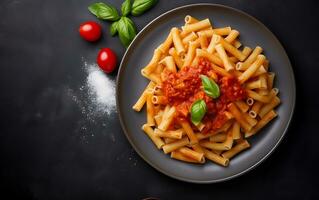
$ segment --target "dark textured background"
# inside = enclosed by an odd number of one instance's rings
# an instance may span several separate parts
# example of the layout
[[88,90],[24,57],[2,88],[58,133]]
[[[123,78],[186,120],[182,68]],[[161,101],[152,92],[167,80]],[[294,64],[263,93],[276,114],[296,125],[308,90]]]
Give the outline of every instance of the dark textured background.
[[[24,199],[140,199],[151,196],[163,199],[193,199],[197,198],[212,199],[294,199],[318,199],[317,184],[319,153],[317,146],[319,138],[316,115],[319,111],[318,78],[319,70],[318,63],[319,47],[318,33],[319,1],[256,1],[252,0],[202,1],[222,4],[234,7],[244,11],[260,20],[275,34],[285,47],[294,69],[297,87],[297,104],[294,118],[283,142],[271,157],[254,170],[245,175],[227,182],[208,185],[199,185],[181,182],[167,177],[153,169],[136,154],[124,136],[116,113],[106,116],[91,116],[90,121],[69,94],[70,89],[76,94],[85,81],[87,75],[83,69],[83,59],[92,64],[100,47],[110,47],[115,50],[120,59],[125,49],[121,46],[117,37],[111,38],[108,34],[108,22],[102,22],[104,36],[98,43],[92,44],[83,41],[79,36],[77,30],[80,23],[86,20],[96,20],[87,10],[87,6],[96,0],[1,0],[0,5],[0,174],[0,194],[8,199],[19,197]],[[133,18],[139,30],[151,20],[166,11],[179,6],[197,2],[193,0],[182,1],[160,0],[156,7],[142,16]],[[121,1],[107,0],[120,8]],[[116,73],[109,76],[115,79]]]

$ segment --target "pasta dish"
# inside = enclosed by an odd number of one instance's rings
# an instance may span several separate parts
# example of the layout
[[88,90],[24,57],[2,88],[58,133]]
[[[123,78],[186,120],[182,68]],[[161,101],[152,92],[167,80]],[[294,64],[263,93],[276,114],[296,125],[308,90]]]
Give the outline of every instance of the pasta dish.
[[141,74],[150,81],[133,107],[138,113],[146,104],[146,122],[141,128],[149,137],[158,149],[162,149],[165,154],[170,154],[171,158],[190,163],[205,163],[207,159],[223,166],[228,166],[231,158],[250,147],[247,139],[257,133],[277,115],[274,108],[280,104],[277,88],[273,87],[275,74],[269,71],[269,62],[263,52],[262,47],[257,46],[253,49],[242,44],[239,40],[239,31],[228,27],[215,28],[209,19],[200,20],[188,15],[185,19],[185,25],[180,28],[173,27],[164,42],[156,48],[150,62],[141,70]]

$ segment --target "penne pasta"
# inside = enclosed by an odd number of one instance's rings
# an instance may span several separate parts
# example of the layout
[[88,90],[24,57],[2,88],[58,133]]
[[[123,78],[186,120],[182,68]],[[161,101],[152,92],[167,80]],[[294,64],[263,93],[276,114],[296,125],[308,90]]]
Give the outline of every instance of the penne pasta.
[[228,76],[228,77],[232,75],[225,70],[225,69],[213,64],[212,65],[213,70],[214,69],[217,74],[224,76]]
[[238,61],[238,59],[236,57],[232,56],[233,57],[229,57],[229,61],[233,63],[237,63]]
[[170,55],[173,57],[174,61],[179,69],[181,69],[183,65],[183,61],[182,60],[177,53],[176,49],[173,47],[174,48],[170,48],[169,52],[169,56]]
[[212,37],[208,46],[206,50],[209,54],[210,54],[214,53],[215,49],[216,43],[213,37]]
[[194,32],[192,32],[190,33],[182,39],[182,42],[184,46],[188,45],[189,42],[194,41],[198,38],[197,34]]
[[199,163],[199,162],[195,160],[188,157],[187,157],[178,150],[171,152],[171,158],[175,158],[174,159],[186,162],[193,163]]
[[251,109],[251,111],[253,111],[257,114],[258,114],[263,104],[262,102],[256,101],[253,105]]
[[182,36],[189,34],[187,33],[198,31],[206,28],[211,26],[209,19],[206,19],[199,21],[195,23],[187,25],[188,26],[184,26],[183,30],[181,34],[182,34]]
[[258,121],[254,118],[253,118],[247,113],[242,113],[242,115],[246,122],[247,121],[250,125],[251,127],[252,125],[252,127],[256,125]]
[[243,51],[242,49],[242,54],[245,55],[245,59],[249,56],[252,50],[251,48],[246,46],[247,47],[244,47]]
[[262,74],[266,73],[267,72],[263,65],[261,65],[257,71],[252,75],[252,79],[253,78],[260,76]]
[[263,49],[261,47],[257,46],[253,51],[249,57],[245,60],[241,67],[242,68],[237,70],[244,70],[248,69],[249,66],[257,59],[258,55],[260,55],[262,53]]
[[208,133],[202,134],[204,133],[197,133],[195,134],[198,140],[202,140],[210,137],[219,133],[227,131],[231,126],[232,125],[232,121],[229,121],[225,123],[220,129],[213,131],[212,131]]
[[229,35],[231,31],[231,27],[228,26],[228,27],[217,28],[213,29],[213,33],[221,36]]
[[172,123],[176,110],[175,107],[172,107],[170,108],[165,111],[164,112],[162,117],[161,124],[157,127],[160,129],[164,131],[166,131],[171,123]]
[[157,136],[161,137],[165,137],[175,139],[181,139],[183,134],[183,130],[181,129],[173,130],[163,131],[159,129],[155,128],[154,132]]
[[150,74],[154,71],[158,64],[158,63],[160,60],[162,53],[162,51],[158,48],[156,49],[155,50],[153,56],[151,60],[146,67],[145,67],[141,70],[141,74],[146,77],[146,76]]
[[145,77],[151,81],[156,82],[154,83],[159,84],[163,81],[161,81],[161,78],[158,74],[152,73],[151,74],[147,74],[143,77]]
[[257,117],[257,113],[255,111],[251,110],[248,112],[248,113],[251,118],[256,118]]
[[248,131],[252,129],[252,126],[247,122],[243,116],[243,113],[238,109],[234,103],[229,103],[227,107],[229,111],[233,114],[234,117],[240,125],[244,130]]
[[234,70],[234,68],[230,62],[228,57],[222,45],[221,44],[217,44],[215,47],[216,50],[223,63],[223,65],[227,72],[228,70],[228,72]]
[[246,101],[247,105],[252,106],[254,103],[254,99],[249,97],[246,99]]
[[265,73],[261,75],[260,74],[259,79],[261,83],[261,87],[257,89],[262,89],[267,90],[268,86],[267,85],[267,81],[268,77],[266,73]]
[[245,88],[253,90],[251,89],[258,89],[263,87],[262,83],[263,84],[261,80],[259,79],[257,80],[251,81],[246,83]]
[[228,166],[229,164],[229,159],[219,156],[219,155],[212,152],[206,149],[204,149],[204,154],[206,158],[214,162],[223,166]]
[[155,83],[151,81],[147,86],[145,89],[142,94],[137,101],[133,106],[132,108],[136,111],[139,112],[141,110],[145,103],[147,98],[147,95],[148,91],[152,90],[155,86]]
[[234,122],[233,127],[232,125],[232,130],[233,134],[232,132],[233,136],[233,139],[236,140],[241,138],[240,126],[238,122]]
[[187,121],[181,121],[180,124],[186,133],[190,141],[190,143],[191,145],[199,143],[198,142],[198,140],[192,129],[190,125]]
[[163,145],[162,147],[165,154],[167,154],[175,150],[185,146],[190,143],[189,142],[189,141],[187,137],[184,138],[180,140],[177,140],[171,143]]
[[265,96],[269,95],[269,91],[266,89],[259,88],[255,90],[259,95],[261,95]]
[[201,49],[207,49],[208,45],[208,41],[206,35],[204,34],[199,34],[199,36],[198,41],[199,39]]
[[167,104],[168,101],[166,96],[159,96],[153,95],[151,99],[151,102],[156,105],[158,104],[162,104],[163,105]]
[[156,85],[153,89],[153,93],[151,94],[156,95],[162,95],[163,94],[161,85]]
[[186,25],[191,24],[193,24],[199,21],[199,20],[189,15],[187,15],[184,20]]
[[156,146],[159,149],[161,149],[165,144],[161,138],[155,135],[154,131],[153,130],[149,125],[145,124],[142,126],[142,130],[146,133]]
[[154,119],[156,123],[156,124],[158,127],[161,122],[163,114],[163,112],[161,109],[154,117]]
[[179,31],[175,26],[174,29],[173,27],[171,31],[172,33],[172,37],[173,43],[178,55],[181,55],[185,53],[185,49],[182,42]]
[[250,78],[258,69],[264,61],[265,60],[265,56],[261,55],[258,55],[258,56],[255,62],[245,71],[244,72],[242,75],[238,77],[239,82],[242,84]]
[[273,84],[275,76],[275,74],[271,72],[270,71],[267,75],[267,88],[273,88]]
[[221,154],[221,156],[227,159],[230,159],[236,155],[240,152],[250,147],[250,145],[247,140],[243,140],[243,141],[237,144],[231,149]]
[[165,65],[168,70],[172,72],[176,72],[177,71],[176,68],[175,62],[172,56],[166,56],[165,58],[160,61],[160,63]]
[[154,118],[155,112],[154,106],[151,99],[152,97],[151,93],[150,95],[149,93],[147,97],[147,103],[146,101],[147,107],[146,105],[147,118],[147,122],[148,126],[155,126],[155,122]]
[[237,58],[241,61],[245,60],[246,56],[240,51],[231,44],[226,41],[225,41],[221,36],[219,41],[227,52],[228,52]]
[[189,42],[188,49],[184,62],[183,67],[188,66],[191,64],[195,56],[196,50],[197,46],[198,48],[198,43],[194,42]]
[[[231,148],[228,146],[224,144],[226,143],[218,143],[207,141],[203,141],[205,140],[201,141],[200,142],[199,144],[203,147],[213,150],[218,150],[225,151],[223,150],[228,150]],[[226,138],[227,140],[227,135]]]
[[249,108],[249,104],[248,106],[244,101],[240,100],[238,101],[235,102],[235,103],[238,108],[243,112],[247,112]]
[[233,44],[234,47],[238,49],[239,48],[243,45],[237,40],[234,40],[232,44]]
[[231,128],[227,133],[226,138],[226,139],[222,144],[229,149],[231,149],[233,144],[233,132]]
[[239,32],[236,30],[231,30],[231,31],[225,39],[225,41],[229,42],[227,43],[231,43],[239,36]]
[[160,49],[162,53],[163,55],[164,53],[164,55],[168,53],[168,51],[171,46],[173,42],[172,32],[170,32],[168,36],[165,41],[164,41],[160,47]]
[[212,142],[224,142],[226,140],[227,136],[227,134],[225,133],[220,133],[209,137],[209,141]]
[[204,153],[203,149],[199,144],[195,144],[193,145],[192,146],[193,150],[199,153]]
[[162,138],[164,139],[165,144],[167,144],[177,141],[177,139],[167,138],[168,137],[164,138],[166,137]]
[[191,149],[186,147],[183,147],[178,150],[178,151],[184,155],[185,156],[194,160],[195,160],[200,163],[204,163],[205,161],[204,153],[200,153],[195,151]]
[[280,99],[276,96],[267,104],[265,104],[262,108],[261,106],[260,110],[258,114],[260,118],[261,116],[261,118],[264,117],[264,116],[278,105],[280,104]]
[[263,103],[268,103],[270,100],[269,96],[261,95],[256,92],[247,89],[246,92],[247,92],[247,96],[252,98],[253,99],[259,101]]
[[246,138],[251,136],[255,134],[262,128],[267,124],[273,119],[277,116],[277,113],[273,110],[269,112],[259,121],[258,122],[254,128],[249,131],[245,133],[245,136]]
[[219,66],[223,66],[223,61],[218,57],[213,54],[209,54],[207,51],[200,49],[196,49],[196,56],[199,57],[205,58],[209,60],[211,62]]

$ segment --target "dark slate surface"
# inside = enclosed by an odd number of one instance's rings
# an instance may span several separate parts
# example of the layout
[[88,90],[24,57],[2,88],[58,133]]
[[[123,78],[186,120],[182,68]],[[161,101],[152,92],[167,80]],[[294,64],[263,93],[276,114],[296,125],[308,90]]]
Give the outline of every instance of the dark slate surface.
[[[119,42],[118,38],[111,38],[108,34],[108,22],[102,22],[104,35],[100,41],[94,44],[87,43],[79,37],[77,30],[80,23],[87,20],[97,20],[87,12],[87,6],[94,1],[74,0],[1,0],[0,5],[0,156],[1,161],[0,168],[1,195],[9,199],[17,197],[24,199],[140,199],[152,196],[162,199],[193,199],[197,198],[208,199],[233,199],[238,197],[248,199],[313,199],[318,196],[316,182],[319,152],[317,145],[319,140],[316,115],[319,111],[318,78],[319,70],[317,58],[319,53],[318,26],[318,1],[256,1],[252,0],[220,1],[200,1],[205,2],[219,3],[237,8],[251,14],[269,27],[282,43],[290,58],[294,69],[297,86],[297,104],[294,118],[286,137],[275,153],[256,169],[243,176],[227,182],[208,185],[199,185],[181,182],[165,176],[149,166],[135,153],[124,136],[116,113],[104,116],[87,114],[69,93],[86,98],[80,88],[85,82],[87,75],[83,67],[83,62],[93,63],[99,47],[112,47],[120,59],[125,50]],[[193,0],[181,1],[172,1],[160,0],[157,6],[142,16],[133,18],[139,30],[151,20],[166,11],[179,6],[198,2]],[[119,8],[122,1],[108,0]],[[108,76],[115,80],[116,72]]]

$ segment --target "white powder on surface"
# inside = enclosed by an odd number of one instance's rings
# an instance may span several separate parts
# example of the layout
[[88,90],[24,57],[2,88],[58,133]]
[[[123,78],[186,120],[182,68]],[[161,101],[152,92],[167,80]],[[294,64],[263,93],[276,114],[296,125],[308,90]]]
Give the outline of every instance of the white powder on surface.
[[[81,141],[88,144],[89,139],[95,135],[96,131],[96,127],[100,127],[101,129],[108,130],[109,122],[115,119],[113,114],[116,113],[115,86],[115,82],[110,75],[106,74],[99,68],[97,64],[93,63],[87,63],[83,58],[83,64],[82,68],[84,72],[86,77],[82,85],[77,88],[73,88],[67,87],[66,91],[68,96],[74,101],[79,108],[83,116],[83,117],[78,123],[78,128],[74,131],[80,133]],[[115,141],[115,137],[113,133],[111,135],[109,132],[110,140],[114,143]]]
[[96,112],[100,112],[105,113],[109,115],[114,111],[115,111],[116,104],[115,97],[115,82],[112,80],[101,70],[99,68],[96,64],[90,64],[85,63],[86,69],[88,73],[87,81],[88,93],[89,91],[89,96],[93,104],[95,104]]

